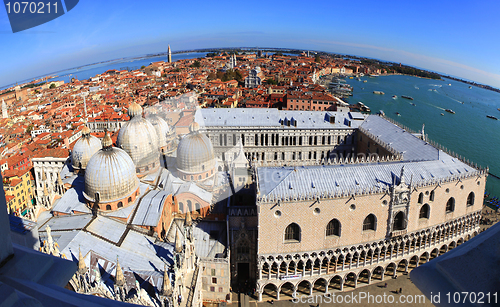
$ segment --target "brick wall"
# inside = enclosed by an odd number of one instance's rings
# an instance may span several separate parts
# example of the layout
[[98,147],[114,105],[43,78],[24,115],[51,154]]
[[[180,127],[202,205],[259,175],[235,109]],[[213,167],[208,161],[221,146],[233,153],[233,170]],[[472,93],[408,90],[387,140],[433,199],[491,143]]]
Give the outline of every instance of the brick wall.
[[[258,225],[259,229],[258,242],[258,254],[269,254],[311,251],[384,239],[389,231],[387,226],[389,215],[390,194],[386,193],[352,197],[320,200],[319,203],[312,200],[304,202],[286,202],[278,206],[274,203],[261,203],[258,207]],[[485,186],[486,176],[472,177],[458,181],[446,183],[439,186],[435,185],[416,189],[411,193],[410,208],[407,231],[410,232],[436,225],[481,209]],[[297,223],[301,229],[301,240],[297,243],[284,243],[284,236],[285,228],[291,223]],[[326,237],[326,226],[334,217],[341,222],[341,236]],[[377,217],[377,226],[375,231],[362,231],[363,220],[370,212]],[[426,203],[430,205],[430,219],[419,220],[420,207]],[[445,206],[450,197],[455,197],[455,210],[451,213],[445,213]],[[475,202],[473,206],[466,207],[467,198],[471,190],[475,195]],[[435,196],[434,201],[428,201],[431,190],[435,190]],[[420,192],[424,193],[423,204],[417,203]],[[282,215],[277,218],[275,214],[278,209]],[[315,213],[315,209],[319,209],[320,213]],[[387,201],[387,205],[383,205],[383,201]],[[350,205],[355,205],[354,211]],[[429,195],[425,195],[428,191]]]

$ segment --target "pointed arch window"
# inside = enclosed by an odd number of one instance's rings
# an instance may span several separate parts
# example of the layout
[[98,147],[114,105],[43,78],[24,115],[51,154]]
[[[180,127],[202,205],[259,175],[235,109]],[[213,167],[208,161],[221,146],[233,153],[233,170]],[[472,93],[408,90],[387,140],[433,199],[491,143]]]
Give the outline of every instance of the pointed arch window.
[[340,223],[337,219],[333,219],[327,224],[326,231],[326,236],[340,236],[341,234],[341,227]]
[[285,242],[300,242],[301,234],[301,230],[298,224],[294,223],[292,223],[288,225],[285,230]]
[[473,206],[475,201],[475,196],[474,192],[470,192],[467,198],[467,206]]
[[371,214],[370,214],[364,219],[363,224],[363,231],[372,230],[376,230],[376,219],[375,215]]
[[419,214],[419,218],[422,219],[429,219],[430,213],[430,206],[428,204],[424,204],[421,208]]
[[418,199],[418,203],[421,204],[423,203],[424,194],[422,193],[420,193]]
[[450,213],[454,211],[455,205],[455,200],[452,196],[451,199],[450,197],[446,204],[446,213]]

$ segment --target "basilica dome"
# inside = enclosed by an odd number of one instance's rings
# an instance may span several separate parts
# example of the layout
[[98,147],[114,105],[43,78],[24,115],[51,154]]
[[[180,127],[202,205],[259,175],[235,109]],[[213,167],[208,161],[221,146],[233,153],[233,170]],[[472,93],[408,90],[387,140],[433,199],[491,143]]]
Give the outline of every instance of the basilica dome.
[[85,188],[84,195],[88,202],[93,204],[98,200],[99,207],[103,210],[113,210],[127,205],[132,202],[138,194],[139,181],[135,173],[135,166],[132,160],[124,150],[118,148],[112,147],[112,142],[107,132],[102,142],[102,149],[92,156],[87,165],[85,176]]
[[138,176],[142,176],[157,170],[160,164],[159,160],[160,156],[157,132],[151,123],[142,117],[142,108],[134,102],[130,106],[128,110],[128,115],[132,118],[122,126],[119,132],[117,140],[117,145],[127,153],[132,159],[136,167],[136,172]]
[[82,136],[75,144],[73,148],[71,156],[72,160],[72,165],[74,169],[85,169],[89,160],[101,147],[101,141],[95,137],[90,134],[90,129],[85,126],[82,130]]
[[177,148],[177,167],[180,177],[185,180],[203,180],[213,175],[215,170],[216,164],[214,153],[213,146],[209,138],[205,135],[199,132],[199,127],[198,123],[193,123],[190,127],[190,133],[182,138]]
[[168,145],[168,141],[167,137],[170,133],[170,129],[166,121],[155,113],[151,113],[153,114],[148,115],[146,119],[150,122],[155,129],[158,137],[159,145],[160,148],[164,148]]

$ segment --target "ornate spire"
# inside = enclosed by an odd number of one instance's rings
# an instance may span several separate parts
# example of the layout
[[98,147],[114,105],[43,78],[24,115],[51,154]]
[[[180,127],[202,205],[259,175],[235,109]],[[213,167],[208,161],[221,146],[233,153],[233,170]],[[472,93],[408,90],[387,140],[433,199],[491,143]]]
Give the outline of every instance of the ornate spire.
[[90,128],[89,128],[86,126],[84,126],[82,130],[82,136],[89,136],[91,132]]
[[141,116],[143,111],[142,107],[134,101],[133,101],[130,105],[128,109],[127,114],[132,118],[137,116]]
[[169,278],[167,268],[165,263],[164,268],[164,275],[163,280],[162,293],[160,293],[164,296],[170,296],[172,293],[171,283]]
[[400,184],[405,184],[404,175],[404,170],[405,166],[403,165],[401,169],[400,182]]
[[185,217],[185,225],[190,227],[191,225],[192,227],[192,220],[191,215],[189,210],[188,210]]
[[102,149],[104,150],[112,148],[112,141],[109,135],[106,130],[105,135],[102,141]]
[[87,267],[86,267],[84,259],[81,252],[80,247],[79,249],[79,255],[78,268],[78,272],[80,275],[84,275],[87,271]]
[[121,287],[125,285],[125,280],[123,272],[117,258],[116,272],[115,277],[115,285],[119,287]]
[[189,128],[190,132],[195,133],[199,131],[200,127],[198,123],[196,122],[194,122],[190,124]]
[[179,230],[176,231],[175,246],[175,250],[177,253],[181,253],[183,249],[182,247],[182,243],[180,237]]

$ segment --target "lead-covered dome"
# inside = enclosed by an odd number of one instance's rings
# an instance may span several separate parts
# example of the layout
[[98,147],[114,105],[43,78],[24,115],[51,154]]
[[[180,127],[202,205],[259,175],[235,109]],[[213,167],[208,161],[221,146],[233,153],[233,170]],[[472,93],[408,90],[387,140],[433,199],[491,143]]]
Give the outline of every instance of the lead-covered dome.
[[135,166],[132,160],[126,152],[118,148],[112,147],[112,142],[107,132],[102,142],[102,149],[92,156],[87,165],[85,176],[85,188],[84,195],[88,202],[103,204],[100,208],[104,210],[110,210],[122,207],[134,200],[138,193],[139,181],[135,173]]
[[203,180],[213,175],[215,170],[216,164],[214,153],[213,146],[209,138],[205,135],[199,132],[199,127],[198,123],[193,123],[190,127],[190,133],[181,139],[177,148],[177,167],[180,177],[185,180]]
[[151,123],[142,117],[142,108],[134,102],[129,108],[128,113],[131,117],[130,121],[129,121],[122,126],[119,132],[117,140],[117,145],[127,153],[132,159],[136,167],[136,172],[138,176],[142,176],[157,170],[160,164],[159,160],[160,156],[157,132]]
[[90,132],[91,132],[89,128],[85,126],[82,130],[82,136],[75,144],[71,155],[72,159],[72,165],[74,169],[85,169],[89,160],[95,153],[101,149],[101,142],[98,138],[91,135]]
[[166,121],[155,113],[153,113],[148,115],[146,119],[150,122],[155,129],[156,132],[158,137],[159,146],[160,148],[164,148],[168,145],[168,141],[167,137],[170,133],[170,129]]

